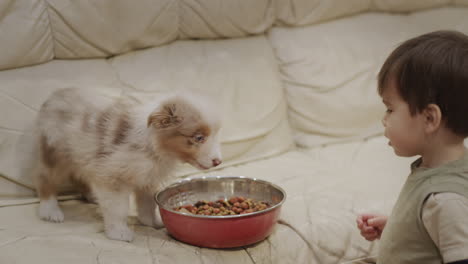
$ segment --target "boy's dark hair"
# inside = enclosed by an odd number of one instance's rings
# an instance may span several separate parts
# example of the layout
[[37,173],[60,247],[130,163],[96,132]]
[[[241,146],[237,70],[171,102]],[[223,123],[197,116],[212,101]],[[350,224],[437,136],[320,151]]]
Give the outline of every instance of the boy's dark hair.
[[390,81],[395,81],[396,87],[403,100],[408,103],[412,115],[420,112],[431,103],[438,105],[441,110],[443,119],[447,127],[457,134],[463,136],[468,136],[468,36],[456,31],[436,31],[407,40],[395,49],[385,61],[378,75],[378,91],[380,96],[388,86]]

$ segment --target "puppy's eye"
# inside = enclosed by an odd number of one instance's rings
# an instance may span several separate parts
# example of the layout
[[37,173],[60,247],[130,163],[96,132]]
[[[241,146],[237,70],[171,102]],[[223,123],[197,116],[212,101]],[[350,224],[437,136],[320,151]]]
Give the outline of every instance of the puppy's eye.
[[195,142],[201,143],[202,142],[206,139],[205,138],[203,135],[195,135],[193,138]]

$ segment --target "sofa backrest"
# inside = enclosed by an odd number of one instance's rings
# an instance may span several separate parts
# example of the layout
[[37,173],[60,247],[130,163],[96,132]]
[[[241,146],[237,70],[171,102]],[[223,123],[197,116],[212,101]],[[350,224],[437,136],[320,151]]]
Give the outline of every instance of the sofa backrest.
[[5,0],[0,2],[0,45],[4,51],[0,55],[0,70],[42,63],[56,59],[104,58],[124,53],[133,50],[163,45],[178,39],[196,38],[201,39],[228,38],[242,37],[264,33],[274,25],[291,26],[300,26],[318,23],[338,17],[342,17],[366,11],[407,12],[448,4],[468,4],[467,0],[315,0],[179,0],[91,0]]
[[[407,39],[436,30],[457,30],[468,35],[468,8],[460,6],[446,6],[405,14],[395,14],[368,12],[309,26],[289,28],[283,27],[274,27],[267,33],[276,55],[288,105],[288,119],[293,131],[296,144],[303,147],[314,147],[364,139],[384,133],[381,121],[385,108],[377,91],[377,76],[382,64],[392,50]],[[418,1],[405,1],[412,4]]]

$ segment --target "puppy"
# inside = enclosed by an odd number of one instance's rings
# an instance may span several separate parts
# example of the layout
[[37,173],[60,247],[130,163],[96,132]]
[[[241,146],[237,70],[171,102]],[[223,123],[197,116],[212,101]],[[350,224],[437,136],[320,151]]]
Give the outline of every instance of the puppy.
[[129,195],[134,191],[137,203],[139,220],[146,226],[162,227],[161,219],[155,214],[156,206],[153,196],[164,180],[168,177],[178,161],[187,162],[200,169],[208,169],[221,164],[221,157],[218,136],[220,121],[216,111],[208,107],[209,103],[200,97],[178,95],[150,103],[142,103],[133,97],[115,97],[97,95],[96,92],[68,88],[56,91],[46,100],[39,111],[38,122],[39,167],[35,183],[40,200],[39,215],[41,219],[54,222],[61,222],[65,219],[57,201],[57,187],[70,178],[84,186],[83,190],[90,190],[100,207],[103,215],[105,232],[109,239],[128,241],[133,240],[133,233],[126,224],[129,204]]

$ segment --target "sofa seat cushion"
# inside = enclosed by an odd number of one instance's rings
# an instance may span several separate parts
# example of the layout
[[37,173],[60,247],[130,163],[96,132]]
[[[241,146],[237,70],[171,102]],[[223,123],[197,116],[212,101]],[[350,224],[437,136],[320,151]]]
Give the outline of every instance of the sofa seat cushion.
[[410,171],[410,164],[415,158],[405,158],[397,157],[388,145],[388,141],[383,135],[366,140],[309,149],[292,151],[280,156],[239,166],[227,168],[219,172],[212,172],[207,175],[240,175],[268,180],[284,188],[287,193],[287,199],[283,207],[281,218],[282,225],[288,226],[306,242],[306,252],[300,252],[308,258],[296,263],[339,263],[346,260],[362,257],[376,253],[378,243],[369,243],[361,237],[356,227],[355,221],[357,214],[367,212],[389,214],[404,182]]
[[[0,233],[0,260],[4,263],[11,263],[15,260],[21,263],[27,263],[33,261],[37,263],[87,263],[97,259],[102,263],[111,263],[117,259],[124,263],[139,260],[143,263],[152,259],[159,260],[159,263],[184,263],[188,261],[195,263],[248,263],[252,260],[257,263],[336,263],[376,253],[376,243],[370,243],[361,238],[355,224],[356,215],[360,212],[373,212],[389,213],[405,177],[409,174],[409,165],[413,158],[397,158],[386,144],[387,140],[381,136],[370,140],[307,150],[290,151],[275,157],[230,167],[217,171],[193,175],[193,177],[204,175],[241,175],[270,181],[282,187],[287,192],[287,199],[282,208],[281,219],[271,236],[266,240],[248,247],[231,250],[221,250],[203,249],[184,244],[171,238],[164,229],[158,230],[138,225],[134,215],[129,220],[136,233],[136,240],[131,244],[109,240],[104,236],[102,221],[96,205],[73,201],[60,202],[65,214],[65,223],[57,224],[40,221],[36,215],[37,204],[31,201],[23,205],[0,205]],[[130,214],[135,215],[134,205]]]

